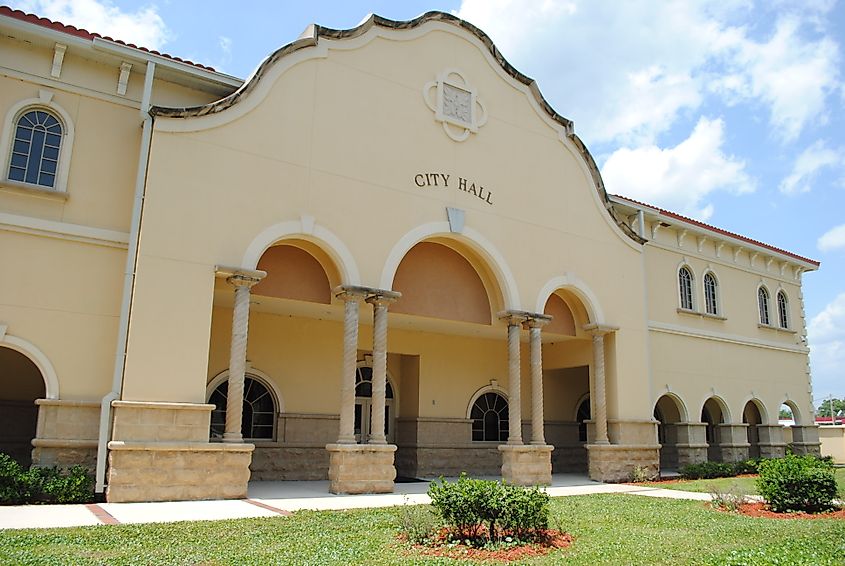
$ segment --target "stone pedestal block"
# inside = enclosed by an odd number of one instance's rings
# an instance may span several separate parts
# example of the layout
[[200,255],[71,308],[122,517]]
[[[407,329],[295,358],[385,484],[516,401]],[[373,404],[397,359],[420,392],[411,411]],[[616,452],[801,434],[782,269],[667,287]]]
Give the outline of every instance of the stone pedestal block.
[[93,470],[96,464],[100,408],[100,403],[94,402],[39,399],[34,402],[38,408],[38,415],[36,435],[32,442],[32,465],[47,467],[53,466],[64,467],[80,465]]
[[511,445],[505,444],[498,447],[502,457],[501,475],[504,481],[516,485],[530,486],[551,484],[551,454],[555,447],[548,445]]
[[113,440],[131,442],[208,442],[211,412],[215,406],[211,404],[130,401],[116,400],[111,403],[114,409]]
[[716,460],[723,462],[737,462],[749,459],[750,456],[749,449],[751,445],[748,441],[748,424],[721,424],[716,426],[718,443],[711,447]]
[[629,481],[632,473],[636,467],[644,468],[649,476],[657,476],[659,469],[659,446],[654,444],[632,445],[592,444],[587,446],[589,458],[589,477],[594,480],[608,482],[622,482]]
[[108,486],[106,496],[108,502],[168,501],[214,499],[238,499],[246,497],[251,455],[254,448],[253,444],[133,442],[113,441],[108,444],[109,454]]
[[803,426],[795,425],[791,427],[792,433],[792,442],[791,446],[793,451],[796,455],[800,455],[811,454],[820,455],[820,442],[818,429],[818,425]]
[[328,475],[330,482],[330,492],[337,494],[392,493],[394,489],[394,480],[396,476],[396,471],[394,465],[394,455],[397,449],[396,445],[384,444],[327,444],[326,449],[329,453],[329,468]]
[[784,439],[783,427],[779,425],[757,425],[758,443],[759,450],[761,458],[778,458],[785,456],[786,446]]
[[707,453],[708,445],[705,443],[701,444],[677,444],[676,446],[678,457],[678,468],[707,461]]

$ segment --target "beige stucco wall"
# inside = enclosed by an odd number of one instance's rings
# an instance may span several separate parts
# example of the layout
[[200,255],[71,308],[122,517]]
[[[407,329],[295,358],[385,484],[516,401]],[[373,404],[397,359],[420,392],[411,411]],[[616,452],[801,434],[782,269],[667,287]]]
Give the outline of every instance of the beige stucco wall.
[[[114,367],[118,318],[141,133],[140,101],[143,87],[143,65],[134,64],[125,96],[116,94],[120,60],[94,61],[72,41],[65,54],[59,78],[51,76],[54,42],[14,39],[21,32],[17,27],[6,28],[3,20],[0,47],[0,117],[12,120],[11,109],[26,100],[43,100],[50,108],[60,108],[72,124],[74,133],[65,193],[31,190],[26,185],[4,182],[7,171],[0,173],[0,263],[5,277],[0,278],[0,325],[15,344],[23,341],[30,346],[15,346],[32,357],[43,356],[58,380],[58,394],[62,399],[97,401],[109,390]],[[182,105],[205,103],[216,96],[159,79],[154,84],[154,101]],[[0,124],[4,138],[14,134],[11,121]],[[7,399],[15,393],[4,387],[0,399]],[[7,155],[0,160],[7,167]]]
[[835,462],[839,464],[845,463],[845,426],[820,426],[818,429],[819,437],[821,441],[821,454],[824,456],[832,456]]
[[[619,398],[628,399],[624,406],[615,401],[609,411],[616,416],[648,415],[650,399],[643,384],[647,374],[640,248],[620,232],[601,206],[583,161],[540,114],[529,96],[500,74],[475,43],[463,33],[437,30],[405,42],[377,38],[355,50],[330,52],[327,58],[303,60],[266,86],[266,95],[246,115],[238,105],[210,119],[158,120],[152,151],[136,295],[125,393],[128,398],[202,401],[206,381],[214,264],[239,265],[259,232],[281,222],[297,223],[304,213],[343,243],[361,278],[346,282],[380,287],[394,246],[413,230],[430,223],[444,223],[446,205],[466,210],[467,234],[453,236],[485,255],[476,235],[500,255],[498,269],[513,274],[516,293],[503,306],[534,311],[546,301],[538,295],[550,280],[570,276],[591,293],[606,321],[621,327],[613,349],[626,378],[619,380]],[[478,90],[490,114],[487,124],[466,142],[456,143],[447,137],[422,99],[422,89],[447,63],[464,73]],[[493,193],[493,206],[451,186],[448,190],[421,189],[412,182],[416,172],[440,171],[480,183]],[[404,348],[401,332],[391,329],[391,351]],[[212,123],[217,127],[184,133],[165,132],[175,127],[203,128]],[[499,351],[500,384],[506,386],[504,351]],[[469,358],[468,365],[487,358],[482,350]],[[435,414],[454,414],[437,406],[426,408]],[[297,236],[319,240],[300,231]],[[426,397],[421,383],[421,407]]]

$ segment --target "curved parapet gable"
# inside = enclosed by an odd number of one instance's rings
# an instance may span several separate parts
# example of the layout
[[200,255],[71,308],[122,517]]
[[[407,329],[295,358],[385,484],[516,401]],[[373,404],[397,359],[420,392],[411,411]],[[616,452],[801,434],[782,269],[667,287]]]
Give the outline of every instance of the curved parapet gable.
[[[209,117],[231,108],[259,90],[259,85],[277,63],[284,59],[288,67],[304,57],[325,57],[329,48],[321,44],[321,39],[349,41],[366,36],[371,30],[388,32],[395,30],[413,30],[432,22],[449,25],[469,32],[485,47],[490,57],[507,76],[524,86],[531,94],[537,109],[559,129],[561,141],[566,145],[571,144],[583,160],[595,187],[601,204],[616,226],[626,236],[638,244],[642,244],[646,241],[638,235],[614,212],[598,168],[592,156],[581,139],[575,134],[573,122],[557,113],[543,96],[536,81],[520,72],[507,61],[487,34],[472,24],[448,13],[437,11],[431,11],[411,20],[405,21],[396,21],[373,14],[357,27],[344,30],[333,29],[314,24],[308,27],[298,39],[278,49],[263,61],[248,80],[236,91],[223,99],[201,106],[178,108],[154,107],[149,111],[152,115],[167,118]],[[305,55],[304,50],[317,47],[317,52]],[[206,125],[211,128],[221,123],[216,120]],[[174,130],[183,132],[183,127],[175,126]],[[164,125],[163,130],[171,129]]]

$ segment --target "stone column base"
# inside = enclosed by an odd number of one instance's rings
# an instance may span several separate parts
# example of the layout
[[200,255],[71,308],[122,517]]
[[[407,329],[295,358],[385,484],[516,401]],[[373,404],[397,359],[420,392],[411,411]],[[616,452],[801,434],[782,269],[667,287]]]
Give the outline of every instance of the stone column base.
[[773,443],[769,444],[759,443],[760,458],[781,458],[785,456],[787,444],[785,443]]
[[707,461],[707,453],[708,445],[706,444],[679,444],[676,446],[678,454],[678,467],[681,468],[688,465],[703,463]]
[[589,465],[588,472],[591,480],[607,482],[624,482],[630,480],[635,467],[645,468],[648,475],[656,477],[659,472],[659,445],[629,445],[592,444],[587,445]]
[[555,447],[548,445],[512,445],[504,444],[497,447],[502,456],[501,472],[503,480],[508,483],[525,486],[550,485],[552,468],[551,463],[551,454]]
[[108,502],[129,502],[219,499],[240,499],[246,497],[251,455],[254,448],[252,444],[164,442],[133,442],[113,441],[108,444],[109,454],[109,467],[106,496]]
[[396,445],[384,444],[327,444],[326,449],[329,453],[329,468],[328,475],[330,482],[330,492],[336,494],[392,493],[394,489],[394,480],[396,476],[396,471],[394,465],[394,455],[397,449]]
[[32,463],[36,466],[47,467],[56,466],[64,468],[79,465],[94,470],[96,463],[99,427],[100,406],[98,402],[71,401],[47,399],[39,399],[34,402],[38,407],[38,420],[36,437],[32,441]]
[[790,446],[794,454],[800,456],[811,454],[813,455],[820,456],[821,454],[821,447],[820,443],[812,443],[794,442],[788,446]]
[[719,456],[719,461],[726,463],[740,462],[749,459],[749,452],[750,444],[746,443],[739,443],[737,444],[719,444],[716,446]]

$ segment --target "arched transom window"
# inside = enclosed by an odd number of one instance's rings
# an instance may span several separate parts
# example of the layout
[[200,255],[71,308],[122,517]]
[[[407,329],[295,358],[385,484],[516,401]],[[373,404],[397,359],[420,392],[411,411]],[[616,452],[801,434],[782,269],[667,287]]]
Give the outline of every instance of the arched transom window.
[[789,327],[788,304],[786,293],[783,291],[779,291],[777,295],[778,311],[779,327],[786,329]]
[[[277,407],[274,397],[267,386],[254,377],[247,375],[244,381],[244,389],[243,412],[241,432],[244,439],[259,439],[270,440],[274,438]],[[212,411],[210,437],[214,439],[222,438],[225,431],[226,411],[228,388],[228,380],[221,383],[212,393],[208,402],[216,406]]]
[[706,314],[718,315],[718,285],[715,276],[711,273],[706,273],[704,276],[704,290]]
[[16,124],[8,175],[9,180],[33,184],[51,188],[55,187],[63,131],[61,123],[53,114],[41,109],[33,109],[22,114]]
[[508,401],[501,395],[492,391],[480,395],[474,402],[470,412],[470,417],[472,421],[472,441],[491,441],[504,442],[508,440],[509,427],[509,420]]
[[758,290],[758,302],[760,323],[766,325],[770,325],[769,302],[769,293],[765,287],[760,287]]
[[685,266],[680,268],[678,275],[679,281],[680,305],[682,309],[693,310],[693,279],[691,271],[688,267]]

